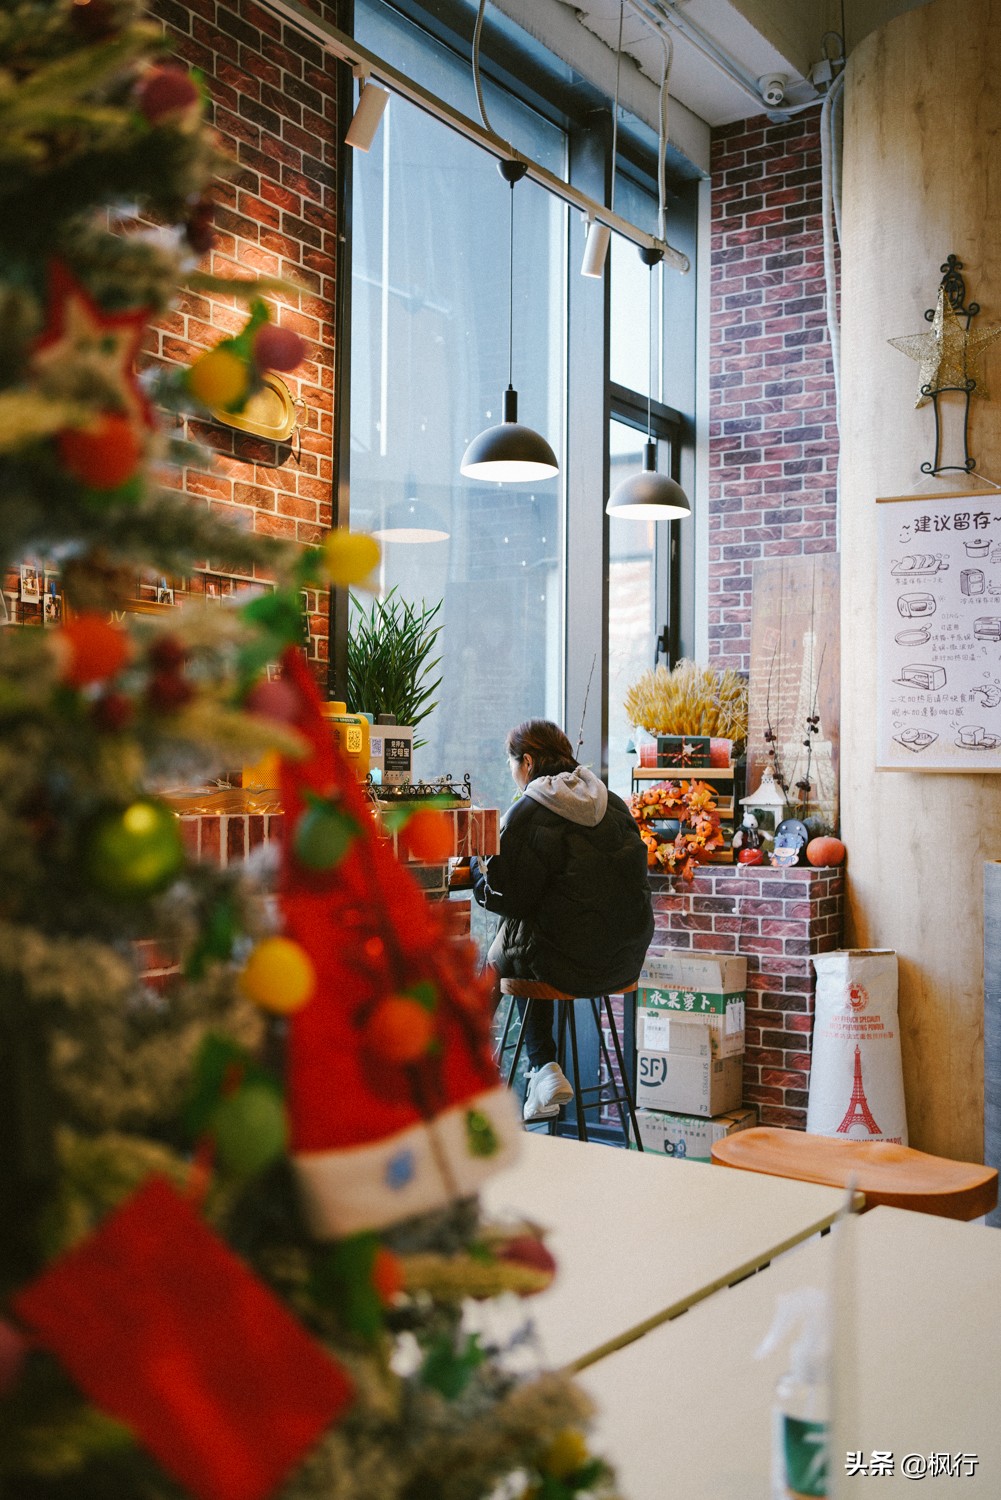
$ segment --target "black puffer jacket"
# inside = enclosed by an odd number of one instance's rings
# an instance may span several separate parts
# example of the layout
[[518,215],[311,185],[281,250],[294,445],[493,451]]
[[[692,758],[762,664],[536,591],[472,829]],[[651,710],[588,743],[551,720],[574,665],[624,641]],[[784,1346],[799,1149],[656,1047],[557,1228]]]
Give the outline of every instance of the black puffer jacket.
[[637,979],[654,928],[645,847],[625,803],[584,767],[575,771],[533,780],[502,820],[499,853],[482,864],[473,861],[473,886],[477,902],[504,918],[487,956],[502,977],[540,980],[579,997],[612,992]]

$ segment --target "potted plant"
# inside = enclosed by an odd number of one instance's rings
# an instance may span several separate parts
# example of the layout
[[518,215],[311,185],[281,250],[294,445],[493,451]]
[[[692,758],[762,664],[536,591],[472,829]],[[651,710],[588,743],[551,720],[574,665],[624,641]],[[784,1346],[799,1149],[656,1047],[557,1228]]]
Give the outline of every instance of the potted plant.
[[[411,603],[400,598],[395,587],[366,610],[355,595],[350,595],[351,623],[348,639],[347,672],[348,700],[356,708],[377,714],[392,714],[398,724],[416,726],[432,713],[438,703],[434,696],[443,679],[429,680],[442,658],[431,656],[442,625],[436,622],[444,601]],[[415,749],[427,741],[414,739]]]

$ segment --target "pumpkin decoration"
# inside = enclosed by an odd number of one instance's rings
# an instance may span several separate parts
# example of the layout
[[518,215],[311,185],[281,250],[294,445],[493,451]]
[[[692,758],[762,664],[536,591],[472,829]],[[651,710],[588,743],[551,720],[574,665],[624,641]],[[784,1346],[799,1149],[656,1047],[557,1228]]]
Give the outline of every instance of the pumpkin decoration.
[[827,835],[815,837],[806,846],[806,858],[811,866],[820,867],[840,865],[844,861],[846,854],[846,847],[841,840],[832,836]]

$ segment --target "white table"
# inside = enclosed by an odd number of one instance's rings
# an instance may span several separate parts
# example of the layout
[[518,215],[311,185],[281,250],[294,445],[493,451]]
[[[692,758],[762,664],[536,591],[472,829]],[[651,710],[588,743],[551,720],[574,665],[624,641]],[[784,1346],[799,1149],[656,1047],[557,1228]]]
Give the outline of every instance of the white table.
[[[855,1345],[844,1430],[834,1436],[832,1466],[837,1500],[867,1500],[906,1495],[915,1500],[1001,1497],[1001,1235],[994,1229],[888,1208],[878,1208],[854,1221]],[[805,1284],[826,1288],[836,1259],[835,1234],[804,1244],[743,1283],[718,1294],[586,1370],[578,1377],[600,1409],[591,1445],[617,1465],[623,1495],[635,1500],[766,1500],[769,1495],[771,1405],[775,1382],[788,1365],[788,1350],[757,1361],[753,1353],[771,1324],[777,1294]],[[927,1456],[933,1452],[979,1456],[973,1476],[906,1478],[898,1469],[905,1454]],[[845,1474],[846,1452],[860,1451],[867,1463],[873,1451],[894,1453],[894,1473],[886,1476]]]
[[551,1232],[546,1240],[561,1269],[553,1287],[525,1304],[537,1327],[543,1357],[550,1366],[581,1365],[671,1317],[831,1223],[844,1197],[840,1190],[562,1138],[526,1133],[520,1161],[485,1184],[481,1198],[491,1216],[525,1216]]

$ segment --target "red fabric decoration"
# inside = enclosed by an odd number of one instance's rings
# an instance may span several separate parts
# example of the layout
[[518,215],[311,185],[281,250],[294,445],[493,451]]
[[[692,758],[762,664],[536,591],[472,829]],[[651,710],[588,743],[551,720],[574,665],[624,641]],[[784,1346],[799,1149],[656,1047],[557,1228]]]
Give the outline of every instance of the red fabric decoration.
[[85,1395],[101,1409],[129,1426],[166,1471],[201,1500],[264,1500],[342,1411],[351,1394],[347,1377],[263,1283],[206,1227],[166,1180],[154,1177],[88,1237],[13,1298],[14,1313],[61,1362]]
[[[309,670],[296,652],[288,652],[284,660],[285,680],[298,691],[301,707],[293,724],[311,743],[313,753],[304,760],[283,759],[281,792],[286,815],[281,900],[286,935],[300,944],[311,957],[318,977],[315,998],[289,1019],[287,1093],[293,1151],[315,1152],[373,1143],[424,1121],[499,1085],[489,1037],[489,985],[478,973],[473,944],[448,939],[443,919],[394,856],[388,839],[379,835],[370,808],[352,770],[336,752]],[[366,1023],[381,1001],[429,980],[434,987],[434,1045],[414,1064],[393,1064],[364,1045]],[[307,802],[306,790],[339,798],[338,805],[360,829],[344,857],[329,871],[312,871],[297,862],[294,852],[294,828]]]

